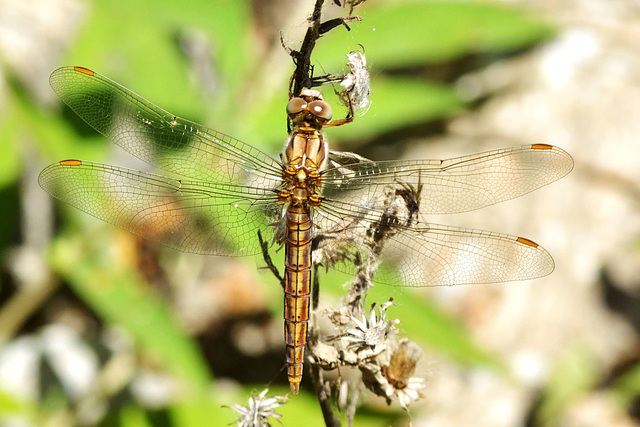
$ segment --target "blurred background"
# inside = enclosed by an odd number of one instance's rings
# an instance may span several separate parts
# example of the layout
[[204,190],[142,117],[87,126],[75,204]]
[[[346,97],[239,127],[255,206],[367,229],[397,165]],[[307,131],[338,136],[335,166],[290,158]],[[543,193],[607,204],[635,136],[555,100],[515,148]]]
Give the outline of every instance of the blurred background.
[[[345,54],[364,45],[372,77],[371,109],[352,124],[327,132],[333,149],[355,152],[377,160],[452,157],[514,145],[537,143],[556,144],[571,153],[577,165],[569,176],[532,194],[472,213],[429,218],[432,222],[498,231],[532,238],[550,251],[557,269],[548,277],[526,282],[444,288],[407,289],[377,286],[369,301],[396,300],[388,315],[401,320],[401,333],[420,344],[424,352],[416,374],[426,378],[425,397],[406,412],[363,390],[355,419],[358,426],[520,426],[628,426],[640,424],[640,6],[635,0],[370,1],[355,11],[364,21],[336,29],[320,40],[315,53],[316,74],[347,72]],[[56,202],[36,184],[39,171],[53,161],[76,158],[149,169],[84,124],[56,98],[48,84],[48,74],[62,65],[81,65],[102,73],[171,112],[233,136],[277,157],[286,137],[284,110],[293,63],[280,44],[299,47],[313,2],[296,0],[246,1],[235,0],[165,1],[0,0],[0,426],[122,425],[228,425],[238,416],[223,405],[242,404],[269,385],[269,394],[286,395],[281,288],[259,258],[239,259],[184,254],[158,246]],[[300,393],[279,409],[284,425],[323,426],[322,417],[307,377]],[[344,276],[322,278],[321,303],[330,306],[344,294]],[[346,9],[333,8],[326,17],[346,15]],[[334,106],[336,118],[347,113]]]

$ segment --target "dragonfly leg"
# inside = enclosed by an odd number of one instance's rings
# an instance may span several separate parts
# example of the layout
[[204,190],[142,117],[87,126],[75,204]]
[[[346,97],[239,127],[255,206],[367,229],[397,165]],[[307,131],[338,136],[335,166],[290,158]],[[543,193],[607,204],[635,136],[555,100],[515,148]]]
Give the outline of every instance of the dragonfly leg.
[[355,113],[353,102],[348,92],[345,96],[341,96],[340,93],[336,92],[337,95],[345,100],[347,104],[348,110],[347,116],[343,119],[332,120],[324,124],[324,127],[332,127],[343,126],[341,125],[352,123],[354,119]]
[[279,271],[273,262],[270,255],[268,251],[269,244],[263,239],[260,231],[258,231],[258,237],[263,256],[266,266],[279,281],[284,290],[285,282],[283,276],[280,275]]
[[314,264],[313,269],[313,276],[312,299],[312,309],[314,310],[318,307],[319,299],[319,288],[320,286],[318,274],[318,264]]

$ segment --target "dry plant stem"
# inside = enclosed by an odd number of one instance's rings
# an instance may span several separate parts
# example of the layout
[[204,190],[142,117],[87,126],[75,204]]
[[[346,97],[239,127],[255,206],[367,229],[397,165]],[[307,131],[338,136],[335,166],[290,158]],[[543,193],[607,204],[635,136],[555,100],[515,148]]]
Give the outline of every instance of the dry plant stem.
[[363,267],[361,265],[361,269],[353,280],[350,286],[346,297],[345,304],[349,309],[350,315],[357,315],[363,313],[363,308],[365,303],[366,293],[373,286],[372,277],[367,277],[366,273],[362,271]]
[[325,424],[328,427],[340,426],[341,424],[339,418],[334,415],[331,406],[331,391],[330,384],[324,381],[322,373],[322,369],[319,365],[311,363],[311,369],[310,369],[315,392],[318,398]]
[[[369,289],[373,287],[373,279],[378,267],[378,258],[382,251],[387,239],[396,233],[399,226],[409,226],[416,220],[419,209],[419,203],[422,187],[420,183],[415,187],[403,182],[397,181],[385,204],[387,208],[378,221],[370,227],[368,245],[372,254],[358,265],[358,272],[351,285],[347,297],[346,305],[351,309],[352,315],[363,313],[364,299]],[[399,207],[396,200],[399,196],[403,208],[408,213],[406,223],[402,224],[397,215]]]
[[298,94],[304,88],[309,88],[314,87],[311,70],[311,55],[319,37],[337,26],[344,25],[349,30],[347,23],[362,20],[358,17],[352,17],[338,18],[323,22],[321,21],[322,11],[324,0],[316,0],[312,14],[310,18],[310,23],[299,51],[292,50],[284,46],[293,59],[296,66],[293,76],[293,85],[292,94]]
[[293,79],[293,89],[292,93],[297,94],[305,87],[310,87],[311,84],[309,72],[311,65],[311,54],[320,35],[321,17],[324,0],[316,0],[310,20],[310,25],[305,35],[300,51],[292,51],[290,54],[294,60],[296,67]]
[[359,396],[360,390],[360,386],[359,388],[360,383],[358,383],[358,386],[353,386],[349,388],[348,406],[346,408],[345,412],[347,423],[349,427],[353,426],[357,404]]
[[318,399],[326,426],[338,426],[341,424],[339,419],[333,413],[331,405],[331,393],[330,384],[324,381],[323,369],[316,363],[314,363],[312,355],[314,354],[314,349],[319,340],[319,328],[317,322],[317,313],[319,294],[318,266],[315,264],[313,272],[312,307],[311,318],[309,324],[309,335],[307,344],[308,348],[308,358],[314,390]]
[[320,286],[318,274],[318,266],[317,264],[313,266],[313,275],[312,298],[312,311],[314,311],[318,308],[319,300],[319,290]]

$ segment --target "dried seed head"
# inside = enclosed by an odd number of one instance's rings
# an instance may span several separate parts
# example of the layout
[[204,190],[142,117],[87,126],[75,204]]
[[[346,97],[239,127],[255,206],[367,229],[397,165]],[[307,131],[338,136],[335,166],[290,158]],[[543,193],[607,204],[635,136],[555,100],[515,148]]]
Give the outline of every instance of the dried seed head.
[[265,398],[268,391],[268,387],[257,396],[250,396],[248,406],[234,404],[229,408],[241,415],[236,421],[238,427],[266,427],[271,425],[268,421],[269,417],[279,420],[283,415],[276,413],[276,409],[286,403],[288,396],[276,396]]
[[387,336],[391,332],[397,331],[394,326],[396,322],[390,322],[386,317],[386,310],[393,304],[392,300],[379,306],[378,315],[376,315],[375,304],[372,305],[368,318],[363,314],[361,320],[351,316],[351,320],[356,324],[356,328],[349,329],[341,339],[349,342],[347,346],[358,350],[371,349],[375,350],[378,347],[383,346]]
[[[363,51],[353,51],[346,55],[348,59],[348,65],[351,71],[342,81],[340,85],[344,88],[354,110],[368,109],[370,103],[368,96],[370,93],[370,77],[367,68],[366,58]],[[343,102],[348,106],[348,101],[341,96]]]
[[388,397],[398,399],[402,407],[406,409],[410,403],[423,397],[423,395],[420,390],[425,386],[423,378],[413,377],[417,363],[421,356],[422,352],[420,348],[414,343],[407,339],[402,339],[398,344],[397,348],[392,352],[388,365],[382,367],[382,371],[392,389],[389,390],[390,394]]

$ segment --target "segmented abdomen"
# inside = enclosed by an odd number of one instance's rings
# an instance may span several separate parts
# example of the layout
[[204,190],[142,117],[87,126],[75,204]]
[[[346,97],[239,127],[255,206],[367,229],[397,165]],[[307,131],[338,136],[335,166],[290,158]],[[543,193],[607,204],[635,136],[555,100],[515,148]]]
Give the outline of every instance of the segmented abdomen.
[[285,247],[285,284],[284,307],[286,352],[288,377],[292,393],[297,394],[302,376],[310,304],[311,252],[312,225],[308,208],[299,206],[289,206],[286,215],[287,237]]

